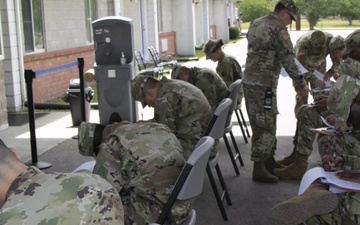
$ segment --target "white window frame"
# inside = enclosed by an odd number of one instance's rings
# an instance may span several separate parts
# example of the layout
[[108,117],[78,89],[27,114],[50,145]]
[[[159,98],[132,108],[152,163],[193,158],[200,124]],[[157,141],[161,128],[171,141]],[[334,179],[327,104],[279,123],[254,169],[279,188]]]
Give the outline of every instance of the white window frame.
[[85,14],[86,32],[86,39],[87,43],[93,43],[93,34],[92,23],[97,17],[97,1],[95,0],[84,0]]

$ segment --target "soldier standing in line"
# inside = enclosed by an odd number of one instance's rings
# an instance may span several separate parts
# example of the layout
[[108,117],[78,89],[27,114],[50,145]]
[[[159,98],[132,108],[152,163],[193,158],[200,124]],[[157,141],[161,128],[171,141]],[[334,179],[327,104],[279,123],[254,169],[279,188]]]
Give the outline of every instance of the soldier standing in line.
[[[170,132],[169,128],[162,124],[145,121],[140,121],[136,123],[130,123],[126,121],[121,122],[108,125],[105,128],[103,125],[83,122],[79,127],[79,150],[82,155],[95,157],[96,162],[93,173],[98,174],[112,184],[120,194],[124,209],[125,221],[125,225],[138,224],[147,224],[155,222],[158,218],[185,163],[180,143],[173,133]],[[191,209],[191,200],[185,201],[177,201],[174,205],[172,211],[176,224],[182,223],[186,218]]]
[[207,99],[211,107],[213,112],[221,101],[223,100],[227,93],[228,89],[223,79],[214,71],[210,69],[206,68],[200,68],[194,67],[190,68],[183,66],[178,66],[172,70],[171,77],[173,79],[183,80],[192,84],[198,88],[203,92]]
[[283,166],[275,161],[274,156],[276,148],[276,118],[278,113],[277,106],[277,85],[282,64],[292,79],[294,87],[297,93],[301,95],[307,95],[308,89],[303,78],[299,73],[298,68],[295,63],[295,57],[293,51],[293,46],[288,32],[286,26],[290,24],[292,20],[295,20],[298,9],[293,0],[279,0],[273,12],[266,16],[258,18],[251,23],[247,36],[248,42],[248,52],[243,79],[243,84],[246,107],[253,133],[251,151],[252,149],[251,159],[254,163],[253,172],[253,180],[263,182],[267,182],[271,183],[278,182],[278,178],[270,173],[275,168],[282,168]]
[[18,160],[15,150],[7,147],[0,139],[0,224],[45,224],[60,225],[95,224],[124,225],[124,213],[123,208],[119,194],[111,185],[98,175],[82,173],[52,173],[46,174],[37,168],[32,166],[29,167]]
[[[201,90],[193,85],[185,81],[168,79],[164,76],[160,81],[148,76],[137,75],[132,82],[132,97],[136,100],[141,102],[143,107],[147,105],[154,108],[154,117],[151,121],[167,125],[179,140],[182,146],[185,159],[187,160],[191,153],[202,136],[207,126],[212,114],[210,104]],[[215,156],[217,152],[212,152],[210,157]]]

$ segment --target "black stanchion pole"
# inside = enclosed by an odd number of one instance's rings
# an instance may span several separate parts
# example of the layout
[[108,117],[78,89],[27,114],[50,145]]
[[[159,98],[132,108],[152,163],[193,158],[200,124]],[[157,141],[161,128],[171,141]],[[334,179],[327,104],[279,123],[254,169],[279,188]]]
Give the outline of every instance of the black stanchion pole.
[[79,71],[80,87],[80,91],[81,109],[81,116],[82,122],[85,122],[86,120],[85,103],[85,93],[84,86],[85,88],[84,81],[84,58],[78,58],[78,67]]
[[29,125],[30,134],[31,148],[31,152],[32,160],[31,164],[36,167],[40,169],[45,169],[51,167],[51,163],[41,162],[38,161],[37,152],[36,138],[35,125],[34,104],[33,102],[32,81],[35,77],[35,73],[31,70],[25,70],[25,78],[27,90],[28,105]]

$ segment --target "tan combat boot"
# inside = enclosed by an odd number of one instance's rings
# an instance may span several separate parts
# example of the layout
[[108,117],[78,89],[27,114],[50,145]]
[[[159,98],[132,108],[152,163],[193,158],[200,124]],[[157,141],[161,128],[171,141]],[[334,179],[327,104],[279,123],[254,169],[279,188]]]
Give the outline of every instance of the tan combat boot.
[[275,176],[270,173],[265,167],[265,163],[263,162],[254,162],[253,173],[253,179],[254,181],[258,181],[268,183],[274,183],[278,182],[279,178]]
[[285,157],[284,159],[276,161],[278,162],[278,163],[284,166],[289,166],[295,161],[297,153],[295,149],[295,147],[290,155]]
[[317,215],[328,213],[336,209],[338,203],[338,199],[337,195],[329,191],[326,185],[314,183],[302,194],[285,201],[274,206],[272,209],[271,215],[273,220],[273,224],[280,225],[297,225],[303,223],[311,217]]
[[285,168],[279,169],[275,169],[273,170],[273,174],[282,180],[301,180],[302,176],[303,176],[307,169],[308,163],[307,161],[309,156],[298,154],[297,155],[295,161],[289,166]]
[[277,168],[283,168],[286,166],[282,166],[284,165],[278,163],[274,158],[275,157],[269,157],[265,162],[265,167],[271,174],[273,170]]

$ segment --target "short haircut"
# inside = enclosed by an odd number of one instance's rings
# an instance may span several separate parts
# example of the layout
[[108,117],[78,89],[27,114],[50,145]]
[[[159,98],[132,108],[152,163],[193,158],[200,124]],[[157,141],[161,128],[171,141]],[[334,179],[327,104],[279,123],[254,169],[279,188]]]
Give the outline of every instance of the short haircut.
[[146,91],[155,87],[159,81],[153,78],[148,78],[144,86],[143,91]]
[[288,10],[282,3],[278,3],[275,7],[274,12],[279,12],[283,10]]

